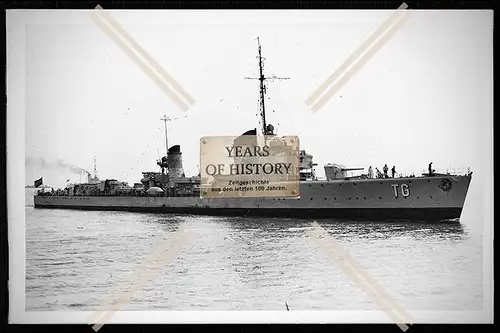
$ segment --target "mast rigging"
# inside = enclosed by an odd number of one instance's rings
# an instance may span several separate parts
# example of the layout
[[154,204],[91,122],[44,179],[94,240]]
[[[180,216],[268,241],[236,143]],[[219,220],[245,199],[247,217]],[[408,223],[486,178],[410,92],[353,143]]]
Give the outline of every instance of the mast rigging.
[[267,124],[266,120],[265,107],[265,97],[266,89],[265,80],[286,80],[290,78],[282,78],[274,76],[272,77],[265,77],[264,72],[264,67],[263,60],[266,60],[262,56],[260,41],[259,37],[257,37],[258,45],[259,74],[260,74],[258,78],[250,78],[246,77],[246,79],[258,79],[260,82],[260,107],[261,111],[260,114],[262,121],[262,135],[274,135],[274,128],[271,124]]
[[164,121],[165,129],[165,135],[166,151],[166,155],[164,156],[168,156],[168,138],[167,127],[166,122],[171,119],[166,116],[165,114],[160,120]]

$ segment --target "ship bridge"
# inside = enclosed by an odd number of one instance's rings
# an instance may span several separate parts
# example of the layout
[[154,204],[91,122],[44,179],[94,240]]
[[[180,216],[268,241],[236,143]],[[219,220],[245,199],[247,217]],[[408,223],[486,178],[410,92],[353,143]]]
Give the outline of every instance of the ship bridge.
[[299,166],[300,180],[313,180],[316,178],[314,168],[314,167],[318,164],[313,162],[313,155],[309,154],[304,150],[300,150],[299,153]]

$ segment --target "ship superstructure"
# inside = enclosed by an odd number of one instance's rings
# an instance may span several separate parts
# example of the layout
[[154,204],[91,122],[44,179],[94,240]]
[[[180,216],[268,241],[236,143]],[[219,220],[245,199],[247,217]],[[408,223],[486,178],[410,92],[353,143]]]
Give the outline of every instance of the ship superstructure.
[[[181,145],[168,146],[167,120],[172,120],[165,116],[161,119],[165,124],[166,155],[155,161],[159,171],[143,171],[141,180],[131,187],[114,179],[99,180],[94,163],[94,176],[87,183],[69,186],[53,193],[40,193],[34,197],[35,208],[48,208],[143,211],[165,213],[181,213],[211,215],[269,216],[324,218],[335,218],[379,220],[432,220],[455,219],[460,218],[473,172],[461,174],[441,173],[433,173],[417,176],[389,178],[363,173],[356,176],[348,176],[348,172],[365,170],[361,168],[348,168],[340,164],[329,163],[324,166],[326,179],[321,180],[316,176],[314,158],[303,149],[299,150],[300,199],[274,198],[259,197],[213,198],[209,199],[200,197],[200,176],[186,176],[183,166]],[[249,78],[259,80],[261,130],[262,135],[276,135],[274,126],[267,122],[265,105],[266,81],[286,78],[268,77],[264,76],[260,41],[258,42],[259,78]],[[248,140],[257,134],[257,127],[244,132],[237,140]]]

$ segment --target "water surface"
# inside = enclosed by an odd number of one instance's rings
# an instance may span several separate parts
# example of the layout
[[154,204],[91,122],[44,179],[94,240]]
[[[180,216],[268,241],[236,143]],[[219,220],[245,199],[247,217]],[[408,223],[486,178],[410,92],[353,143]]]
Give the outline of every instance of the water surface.
[[[165,214],[37,209],[33,207],[32,190],[26,189],[26,310],[111,310],[109,303],[133,288],[127,280],[149,267],[150,277],[138,292],[125,299],[119,310],[285,310],[285,300],[291,310],[379,310],[377,304],[357,286],[309,235],[313,220],[275,219],[276,218],[211,217]],[[392,223],[319,220],[319,224],[406,310],[480,310],[482,305],[482,237],[465,223]],[[148,259],[157,246],[172,247],[170,239],[180,227],[190,231],[188,239],[173,258],[155,263]]]

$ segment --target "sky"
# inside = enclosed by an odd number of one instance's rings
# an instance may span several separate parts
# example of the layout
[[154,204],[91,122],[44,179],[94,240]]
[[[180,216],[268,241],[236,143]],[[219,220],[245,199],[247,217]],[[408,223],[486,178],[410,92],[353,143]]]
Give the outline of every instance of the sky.
[[[398,172],[423,171],[432,160],[434,169],[469,168],[476,173],[473,183],[487,182],[486,172],[492,162],[492,55],[493,11],[413,11],[407,21],[367,63],[315,114],[304,102],[317,87],[391,15],[390,11],[160,11],[110,11],[111,15],[197,102],[186,111],[181,110],[90,18],[87,11],[12,11],[8,20],[8,41],[22,36],[24,24],[24,54],[11,47],[8,59],[21,59],[10,70],[24,76],[24,108],[11,105],[9,112],[25,112],[25,183],[30,184],[43,175],[45,184],[60,187],[68,180],[80,181],[79,175],[66,169],[52,167],[62,160],[66,164],[92,171],[94,155],[97,161],[97,173],[101,179],[112,178],[132,183],[140,181],[143,171],[158,171],[156,160],[165,154],[164,124],[160,119],[163,115],[182,118],[168,123],[168,145],[181,144],[186,175],[197,175],[199,162],[199,141],[202,136],[239,135],[259,125],[258,81],[244,78],[258,76],[257,36],[261,42],[266,75],[290,78],[269,83],[266,97],[267,121],[276,127],[278,135],[299,135],[301,148],[314,156],[318,176],[324,176],[323,164],[337,163],[352,167],[395,167]],[[44,159],[45,167],[40,168],[40,159]]]

